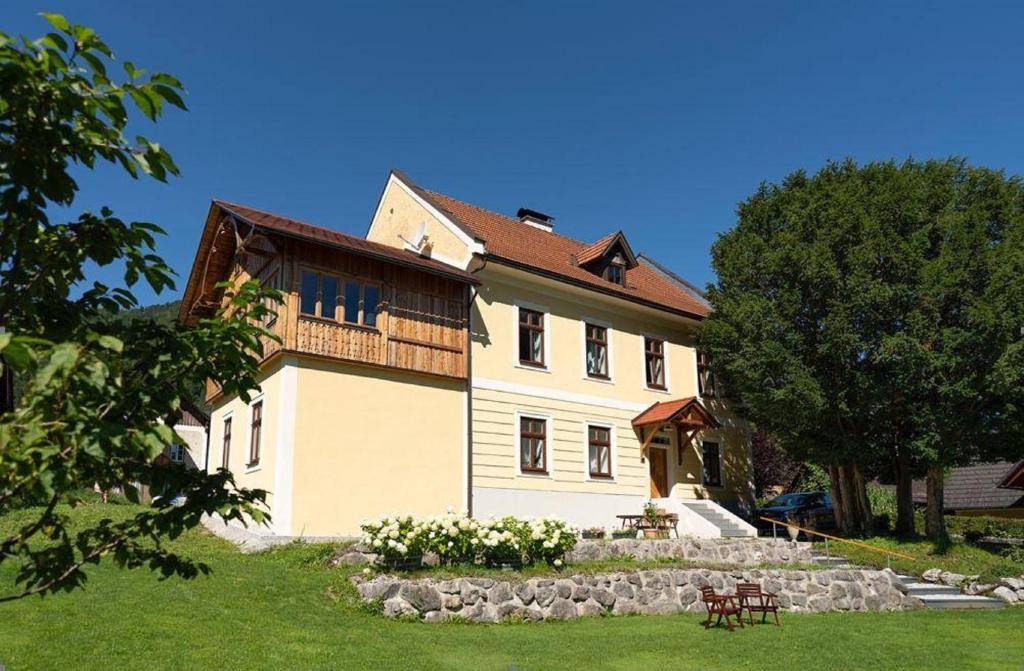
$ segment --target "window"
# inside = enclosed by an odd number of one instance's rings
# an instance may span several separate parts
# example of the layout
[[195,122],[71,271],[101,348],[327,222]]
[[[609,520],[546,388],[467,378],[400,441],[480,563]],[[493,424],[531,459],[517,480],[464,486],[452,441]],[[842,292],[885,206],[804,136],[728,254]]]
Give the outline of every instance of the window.
[[543,313],[519,307],[519,359],[521,363],[533,366],[541,367],[545,366],[544,357],[544,317]]
[[338,281],[336,277],[323,275],[320,281],[320,316],[326,319],[336,320],[336,315],[338,291]]
[[230,458],[231,436],[232,426],[232,418],[227,416],[224,420],[223,429],[222,460],[222,466],[225,470],[229,468]]
[[262,419],[262,411],[263,401],[261,400],[253,404],[251,411],[251,426],[250,443],[249,466],[253,466],[258,464],[260,459]]
[[606,267],[605,274],[605,279],[613,283],[620,285],[624,285],[624,275],[625,269],[623,264],[617,261],[613,261]]
[[611,478],[611,430],[605,427],[593,426],[588,426],[588,452],[589,470],[591,478]]
[[184,463],[186,449],[184,445],[178,444],[173,444],[170,446],[169,455],[172,462],[179,463]]
[[698,392],[700,396],[711,398],[715,397],[715,381],[710,366],[709,356],[706,353],[698,351],[697,356],[698,386]]
[[335,321],[340,320],[346,323],[366,326],[376,328],[379,309],[380,288],[376,285],[366,284],[353,280],[344,280],[336,276],[303,270],[300,293],[300,311],[305,314]]
[[703,484],[709,486],[718,487],[722,485],[721,471],[720,450],[718,443],[710,442],[702,442],[703,466]]
[[300,312],[304,314],[313,315],[317,315],[318,284],[319,276],[316,272],[304,271],[301,274],[300,299]]
[[586,341],[586,369],[589,377],[609,379],[608,364],[608,335],[607,328],[587,323],[585,327]]
[[546,420],[541,418],[520,417],[520,450],[521,472],[547,473],[546,462]]
[[359,323],[359,317],[361,286],[359,283],[349,281],[345,283],[344,304],[344,321],[350,323]]
[[645,337],[644,341],[645,345],[646,383],[648,387],[658,389],[665,389],[664,348],[664,341],[649,337]]

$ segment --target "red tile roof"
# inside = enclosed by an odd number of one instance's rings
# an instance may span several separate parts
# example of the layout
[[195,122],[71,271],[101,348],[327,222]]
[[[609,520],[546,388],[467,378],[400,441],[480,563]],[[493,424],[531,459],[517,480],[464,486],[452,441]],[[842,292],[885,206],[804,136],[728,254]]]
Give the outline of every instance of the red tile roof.
[[696,397],[688,397],[669,401],[656,403],[645,410],[632,420],[633,428],[668,422],[678,415],[691,408],[698,412],[709,426],[717,426],[717,421]]
[[489,257],[532,271],[553,276],[558,279],[661,309],[699,319],[709,315],[709,308],[682,288],[651,267],[639,260],[639,265],[626,271],[624,287],[611,282],[577,265],[579,257],[605,240],[610,240],[614,233],[591,245],[554,233],[535,228],[516,219],[492,212],[439,193],[418,187],[403,178],[406,183],[435,207],[450,217],[455,225],[484,242]]
[[413,252],[374,242],[303,222],[283,216],[220,200],[213,200],[218,207],[253,225],[314,242],[342,248],[354,253],[396,263],[471,284],[479,284],[479,279],[472,274],[442,262],[421,256]]
[[584,266],[606,254],[609,250],[615,240],[621,238],[628,254],[627,264],[630,268],[635,265],[636,260],[628,246],[624,234],[620,231],[616,231],[605,236],[590,245],[584,247],[576,256],[576,261],[577,265]]

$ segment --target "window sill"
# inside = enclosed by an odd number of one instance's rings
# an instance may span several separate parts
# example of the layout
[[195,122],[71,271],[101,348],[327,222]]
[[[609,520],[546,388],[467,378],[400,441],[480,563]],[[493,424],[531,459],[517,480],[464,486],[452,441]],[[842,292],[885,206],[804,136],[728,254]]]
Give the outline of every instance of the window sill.
[[259,462],[255,463],[246,465],[246,469],[244,472],[247,474],[253,473],[261,470],[261,466]]
[[543,472],[539,471],[526,471],[520,470],[518,474],[521,478],[522,477],[537,479],[553,479],[550,471]]
[[617,479],[613,476],[602,476],[588,475],[585,480],[587,482],[596,483],[600,483],[615,484]]
[[614,385],[614,380],[609,377],[597,377],[588,375],[584,375],[582,379],[586,381],[598,383],[603,384]]
[[651,392],[664,394],[668,395],[670,393],[668,388],[664,387],[659,387],[647,386],[645,385],[644,389]]
[[520,369],[527,370],[544,373],[551,373],[550,369],[547,366],[530,364],[521,362],[516,362],[514,365],[515,367]]

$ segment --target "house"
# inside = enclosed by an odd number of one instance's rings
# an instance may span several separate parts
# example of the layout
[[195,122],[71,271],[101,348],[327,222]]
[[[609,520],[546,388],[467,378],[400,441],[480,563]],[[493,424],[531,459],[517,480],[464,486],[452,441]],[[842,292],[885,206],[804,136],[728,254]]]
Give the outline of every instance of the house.
[[[944,480],[944,506],[947,514],[975,516],[986,516],[1024,518],[1024,460],[1016,463],[1004,462],[983,463],[950,469]],[[914,480],[913,495],[915,505],[924,506],[927,502],[925,480]]]
[[647,257],[635,254],[624,231],[611,232],[585,244],[556,233],[553,217],[526,207],[510,218],[421,187],[398,171],[390,172],[364,239],[228,202],[212,202],[179,314],[185,323],[213,314],[223,299],[217,283],[255,278],[284,291],[286,299],[268,325],[282,342],[267,341],[261,390],[247,403],[208,387],[211,415],[210,468],[230,467],[241,485],[268,489],[275,535],[353,535],[361,519],[397,511],[431,515],[451,506],[482,516],[557,514],[578,525],[615,526],[618,514],[638,513],[649,498],[680,516],[680,531],[698,536],[753,535],[753,528],[734,514],[752,505],[749,429],[715,394],[709,369],[692,344],[695,331],[710,309],[699,291]]
[[181,464],[193,469],[206,469],[209,415],[189,400],[183,400],[181,415],[174,424],[174,429],[177,435],[181,438],[181,442],[174,443],[165,449],[164,453],[171,462]]

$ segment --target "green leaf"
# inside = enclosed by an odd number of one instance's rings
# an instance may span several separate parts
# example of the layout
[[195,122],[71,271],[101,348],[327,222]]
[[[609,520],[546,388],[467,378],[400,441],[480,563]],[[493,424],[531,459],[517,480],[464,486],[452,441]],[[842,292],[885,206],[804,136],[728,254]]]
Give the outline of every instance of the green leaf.
[[108,335],[103,335],[98,338],[98,344],[102,347],[119,353],[123,351],[123,342],[118,338]]
[[65,33],[69,33],[71,29],[70,23],[68,21],[62,14],[43,12],[39,14],[45,19],[56,29]]

